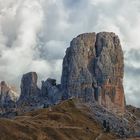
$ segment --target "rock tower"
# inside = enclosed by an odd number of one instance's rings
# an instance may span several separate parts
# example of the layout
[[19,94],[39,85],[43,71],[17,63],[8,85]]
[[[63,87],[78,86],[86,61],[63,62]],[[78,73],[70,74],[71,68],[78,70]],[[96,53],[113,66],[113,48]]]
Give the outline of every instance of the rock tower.
[[66,51],[66,54],[63,61],[63,67],[61,80],[61,84],[63,91],[63,98],[68,99],[66,98],[73,97],[79,98],[83,101],[88,102],[97,102],[104,107],[108,108],[107,109],[116,113],[123,113],[125,109],[125,99],[123,86],[124,64],[124,60],[123,53],[119,38],[115,33],[109,32],[101,32],[97,34],[95,33],[88,33],[82,34],[78,36],[71,41],[70,46]]

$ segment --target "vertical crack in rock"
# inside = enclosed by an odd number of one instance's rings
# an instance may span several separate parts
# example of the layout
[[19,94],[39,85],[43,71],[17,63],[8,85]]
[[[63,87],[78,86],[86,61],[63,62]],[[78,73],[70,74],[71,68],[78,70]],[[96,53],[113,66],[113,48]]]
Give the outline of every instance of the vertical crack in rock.
[[105,107],[109,110],[118,113],[118,112],[123,113],[125,108],[125,101],[123,86],[124,63],[123,53],[118,36],[113,33],[102,32],[97,34],[93,33],[88,33],[82,34],[78,36],[72,40],[70,46],[67,50],[63,62],[63,68],[61,81],[63,92],[63,98],[75,97],[87,102],[89,101],[93,102],[97,101],[101,105]]

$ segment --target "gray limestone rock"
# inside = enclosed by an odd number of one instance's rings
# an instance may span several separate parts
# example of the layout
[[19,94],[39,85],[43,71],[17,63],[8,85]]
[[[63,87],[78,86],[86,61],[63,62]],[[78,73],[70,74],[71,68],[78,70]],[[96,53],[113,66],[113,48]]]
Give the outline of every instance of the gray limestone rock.
[[16,105],[16,101],[18,100],[19,96],[19,94],[13,89],[15,88],[13,88],[8,85],[7,85],[5,81],[2,81],[0,84],[0,111],[2,114],[6,112],[12,111],[14,110]]
[[46,81],[42,81],[42,89],[41,87],[42,95],[43,97],[47,97],[48,104],[52,105],[50,104],[56,104],[61,101],[62,97],[62,96],[60,87],[61,86],[56,84],[56,80],[54,79],[49,79],[51,78],[47,79]]
[[40,94],[40,90],[37,85],[37,77],[38,79],[36,72],[31,72],[24,74],[21,81],[21,87],[20,85],[21,89],[21,94],[20,98],[24,99],[22,98],[28,98],[32,97],[37,96]]
[[31,72],[24,74],[21,81],[21,94],[19,99],[17,103],[18,107],[18,109],[23,111],[23,113],[25,109],[25,111],[29,110],[32,110],[36,108],[37,108],[37,107],[40,103],[41,90],[38,88],[37,83],[37,77],[38,79],[36,72]]
[[102,32],[97,34],[95,33],[88,33],[82,34],[78,36],[72,40],[70,46],[67,50],[63,62],[63,68],[61,80],[61,83],[63,91],[63,98],[66,99],[70,97],[75,97],[87,102],[90,101],[92,102],[97,101],[101,105],[117,113],[123,113],[125,108],[125,100],[123,86],[124,61],[123,57],[123,53],[118,36],[113,33],[106,32]]
[[23,75],[21,82],[21,94],[19,99],[17,103],[18,105],[18,112],[27,112],[32,110],[36,110],[41,108],[48,107],[48,106],[56,104],[60,102],[62,98],[62,95],[60,89],[60,85],[56,85],[56,80],[54,79],[47,79],[46,81],[42,81],[42,85],[41,89],[38,88],[37,83],[37,74],[34,72],[30,72],[28,73]]

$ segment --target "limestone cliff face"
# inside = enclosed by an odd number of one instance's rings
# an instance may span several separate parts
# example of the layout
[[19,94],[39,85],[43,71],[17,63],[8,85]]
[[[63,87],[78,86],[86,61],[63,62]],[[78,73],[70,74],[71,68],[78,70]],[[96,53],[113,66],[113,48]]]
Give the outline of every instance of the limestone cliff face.
[[19,94],[10,86],[4,81],[3,80],[0,84],[0,112],[3,113],[11,111],[15,108],[16,101],[18,100],[19,96]]
[[81,99],[84,101],[93,101],[91,102],[97,101],[101,105],[112,111],[117,112],[123,113],[125,108],[125,101],[123,86],[124,61],[122,48],[118,36],[113,33],[102,32],[97,34],[93,33],[82,34],[78,36],[72,40],[70,46],[67,50],[63,62],[63,68],[61,81],[63,92],[63,98],[76,97]]
[[36,72],[30,72],[28,73],[27,73],[22,76],[21,83],[21,94],[19,99],[17,103],[18,107],[18,110],[25,112],[29,111],[35,108],[37,108],[37,107],[40,102],[40,97],[39,99],[41,92],[37,85],[37,77],[38,79]]
[[40,91],[37,85],[37,77],[38,79],[36,72],[31,72],[24,74],[21,81],[21,98],[24,98],[25,96],[25,98],[37,96],[39,95]]
[[42,97],[46,97],[47,99],[47,104],[50,105],[56,104],[60,102],[62,98],[62,95],[60,89],[61,91],[60,87],[61,86],[56,84],[56,80],[54,79],[48,78],[46,81],[42,81],[42,85],[41,89],[42,93]]
[[47,106],[53,105],[61,101],[62,95],[60,91],[60,86],[58,85],[56,85],[56,80],[54,79],[50,79],[50,78],[45,81],[42,81],[42,86],[40,90],[37,85],[37,81],[38,77],[36,72],[30,72],[25,74],[24,74],[21,80],[21,94],[19,99],[17,103],[18,107],[18,111],[21,112],[27,112],[32,110],[36,110],[40,108],[49,107]]

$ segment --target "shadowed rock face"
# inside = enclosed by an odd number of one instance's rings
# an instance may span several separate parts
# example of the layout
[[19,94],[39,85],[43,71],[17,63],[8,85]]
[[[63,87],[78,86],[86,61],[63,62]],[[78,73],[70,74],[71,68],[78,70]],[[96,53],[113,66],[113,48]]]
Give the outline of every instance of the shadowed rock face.
[[36,108],[37,110],[37,108],[40,104],[41,100],[40,101],[40,96],[41,92],[37,85],[37,76],[36,72],[31,72],[24,74],[21,80],[21,94],[19,99],[17,103],[18,107],[18,110],[22,112],[27,112],[32,110]]
[[27,112],[32,110],[36,110],[40,108],[48,107],[48,106],[56,104],[61,101],[62,95],[60,91],[60,86],[58,85],[56,85],[56,80],[54,79],[47,79],[46,81],[42,81],[42,85],[41,89],[38,88],[37,83],[37,76],[36,72],[30,72],[25,74],[24,74],[21,81],[21,94],[19,99],[17,103],[18,105],[18,111],[21,112]]
[[63,68],[61,81],[63,92],[63,98],[76,97],[81,99],[84,101],[93,101],[91,102],[97,101],[101,105],[107,108],[112,111],[117,112],[123,113],[125,108],[125,100],[123,86],[124,63],[123,53],[118,36],[113,33],[102,32],[97,34],[91,33],[82,34],[73,39],[71,43],[69,48],[67,49],[66,54],[63,61]]
[[61,86],[56,84],[56,80],[54,79],[50,79],[49,77],[46,81],[42,81],[42,89],[41,87],[42,95],[43,97],[47,97],[47,103],[51,105],[56,104],[60,102],[62,98],[62,95],[60,89],[61,91],[60,87]]
[[38,96],[40,93],[40,91],[37,85],[37,77],[38,79],[36,72],[30,72],[28,73],[23,75],[21,82],[21,98],[25,98],[24,97],[26,98],[34,96]]

